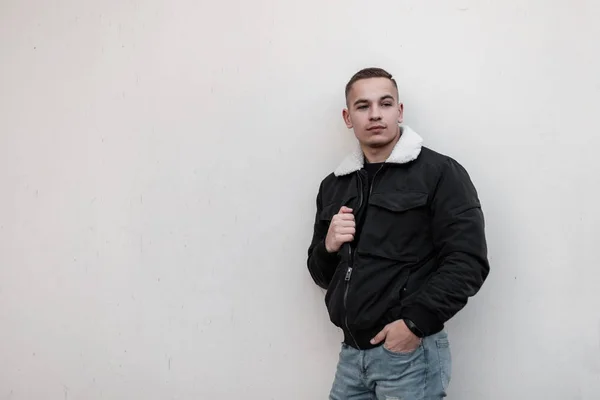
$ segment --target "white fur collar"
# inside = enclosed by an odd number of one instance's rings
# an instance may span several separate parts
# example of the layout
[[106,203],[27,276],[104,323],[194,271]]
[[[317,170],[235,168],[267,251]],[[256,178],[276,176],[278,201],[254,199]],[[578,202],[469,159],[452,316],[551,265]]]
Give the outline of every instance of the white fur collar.
[[[387,160],[384,162],[389,163],[403,164],[414,160],[420,155],[423,139],[413,130],[407,126],[401,126],[402,134]],[[356,142],[356,147],[354,151],[346,157],[334,172],[335,176],[341,176],[350,174],[363,168],[364,164],[364,155],[358,142]]]

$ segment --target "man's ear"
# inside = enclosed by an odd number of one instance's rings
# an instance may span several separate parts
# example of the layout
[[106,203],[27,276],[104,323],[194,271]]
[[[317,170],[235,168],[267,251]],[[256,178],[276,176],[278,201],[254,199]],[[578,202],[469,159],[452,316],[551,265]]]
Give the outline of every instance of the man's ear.
[[404,115],[403,114],[404,109],[403,104],[404,103],[398,103],[398,112],[399,110],[398,122],[399,124],[403,122]]
[[342,113],[343,118],[346,125],[349,129],[353,128],[353,126],[350,115],[348,109],[344,109]]

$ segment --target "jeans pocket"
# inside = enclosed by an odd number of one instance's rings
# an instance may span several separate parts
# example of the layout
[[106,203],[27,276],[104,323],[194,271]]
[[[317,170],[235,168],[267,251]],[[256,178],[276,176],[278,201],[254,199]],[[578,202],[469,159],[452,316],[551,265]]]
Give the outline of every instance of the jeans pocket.
[[451,377],[452,361],[451,357],[451,353],[448,338],[436,339],[436,345],[438,354],[438,358],[440,363],[440,372],[442,387],[445,392],[449,385]]
[[402,358],[403,357],[411,357],[421,351],[423,346],[423,342],[421,341],[417,348],[409,352],[402,352],[402,353],[391,350],[386,347],[385,343],[384,342],[381,346],[384,351],[385,352],[390,355],[396,357]]

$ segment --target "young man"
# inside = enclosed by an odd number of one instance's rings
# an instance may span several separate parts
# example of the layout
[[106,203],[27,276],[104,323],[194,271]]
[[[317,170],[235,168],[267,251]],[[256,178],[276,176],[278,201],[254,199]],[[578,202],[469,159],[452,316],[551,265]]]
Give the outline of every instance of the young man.
[[346,85],[346,104],[343,117],[347,127],[352,129],[358,141],[356,150],[345,159],[336,170],[321,182],[316,201],[317,209],[312,242],[308,251],[308,268],[315,283],[326,290],[325,300],[331,321],[343,330],[344,338],[337,369],[330,395],[331,400],[362,400],[373,399],[432,400],[445,398],[451,371],[451,354],[444,324],[466,305],[468,298],[476,294],[489,273],[483,215],[477,193],[466,170],[456,161],[422,146],[422,138],[408,127],[403,126],[403,105],[399,101],[397,84],[390,74],[379,68],[369,68],[356,73]]

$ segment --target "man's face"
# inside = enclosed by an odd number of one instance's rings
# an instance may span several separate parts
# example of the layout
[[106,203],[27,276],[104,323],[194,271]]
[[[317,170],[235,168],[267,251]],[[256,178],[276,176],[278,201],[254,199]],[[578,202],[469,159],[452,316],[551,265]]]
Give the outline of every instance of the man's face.
[[359,142],[364,146],[375,148],[387,146],[396,139],[399,133],[398,125],[403,119],[403,105],[398,102],[398,92],[392,81],[386,78],[369,78],[360,80],[354,83],[348,95],[347,102],[348,108],[343,111],[344,120],[348,128],[352,128]]

